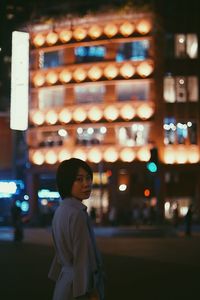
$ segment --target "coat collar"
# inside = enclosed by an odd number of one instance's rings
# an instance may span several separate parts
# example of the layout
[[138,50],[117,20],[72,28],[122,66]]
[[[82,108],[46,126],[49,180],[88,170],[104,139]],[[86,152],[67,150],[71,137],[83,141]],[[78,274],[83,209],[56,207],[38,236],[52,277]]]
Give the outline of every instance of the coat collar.
[[70,197],[66,197],[68,198],[64,198],[61,202],[60,204],[63,205],[69,205],[81,210],[81,209],[85,211],[87,211],[87,206],[83,204],[80,200],[75,199],[77,198]]

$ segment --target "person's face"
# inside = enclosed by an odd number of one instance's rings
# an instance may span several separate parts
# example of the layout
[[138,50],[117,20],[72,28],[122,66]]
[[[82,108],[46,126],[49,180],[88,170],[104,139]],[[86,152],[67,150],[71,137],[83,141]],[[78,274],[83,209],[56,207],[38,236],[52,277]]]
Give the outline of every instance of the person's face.
[[77,175],[74,182],[72,186],[71,195],[75,198],[81,201],[85,199],[88,199],[90,195],[92,186],[92,181],[91,177],[87,172],[85,169],[81,168],[78,171]]

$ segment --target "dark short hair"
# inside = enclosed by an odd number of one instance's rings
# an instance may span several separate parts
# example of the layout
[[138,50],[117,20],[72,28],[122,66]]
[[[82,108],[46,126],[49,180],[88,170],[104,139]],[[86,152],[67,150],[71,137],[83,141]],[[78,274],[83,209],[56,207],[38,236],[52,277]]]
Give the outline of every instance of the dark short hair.
[[84,161],[80,159],[76,158],[72,158],[67,160],[62,161],[58,167],[56,174],[56,181],[59,194],[62,199],[71,195],[72,186],[76,178],[79,169],[82,168],[91,176],[91,180],[93,178],[93,174],[92,170],[88,164]]

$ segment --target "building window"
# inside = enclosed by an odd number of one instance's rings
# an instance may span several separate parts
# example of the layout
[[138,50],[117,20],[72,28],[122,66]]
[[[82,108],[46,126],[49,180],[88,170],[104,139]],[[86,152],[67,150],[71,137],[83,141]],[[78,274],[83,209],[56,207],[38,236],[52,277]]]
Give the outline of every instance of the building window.
[[171,103],[176,102],[184,102],[189,101],[194,102],[198,101],[199,94],[198,91],[198,78],[195,76],[187,76],[189,77],[181,76],[176,77],[170,76],[166,76],[164,79],[164,100]]
[[188,131],[187,124],[179,122],[178,122],[176,126],[177,142],[177,144],[185,144],[186,142],[187,137],[188,135]]
[[136,124],[136,123],[131,126],[123,127],[117,127],[116,130],[116,135],[119,145],[124,146],[130,146],[128,147],[136,146],[140,146],[144,145],[148,143],[149,129],[149,125],[147,124]]
[[39,68],[43,69],[47,68],[51,68],[60,66],[64,64],[64,51],[62,50],[58,50],[60,51],[56,51],[46,52],[40,51],[39,56]]
[[120,44],[117,50],[116,59],[116,61],[122,61],[129,60],[138,61],[146,59],[149,57],[149,41],[147,40],[143,40],[141,41],[137,41],[125,43]]
[[164,121],[164,143],[165,145],[174,144],[186,144],[187,142],[190,144],[197,144],[197,126],[196,122],[192,121],[185,122],[181,121],[177,122],[174,118],[165,118]]
[[150,87],[149,82],[125,82],[123,83],[121,82],[117,84],[115,88],[117,100],[120,101],[128,101],[133,100],[138,101],[147,100],[149,97],[149,93]]
[[187,121],[188,133],[189,143],[192,144],[197,144],[197,123],[194,121],[191,122],[190,120],[188,123]]
[[164,121],[164,144],[167,145],[171,144],[175,144],[176,140],[176,131],[175,118],[165,118]]
[[95,145],[102,144],[104,141],[107,130],[106,127],[102,127],[104,126],[97,128],[90,127],[86,128],[78,127],[76,133],[76,144],[85,145]]
[[187,79],[187,87],[188,97],[189,101],[194,102],[198,101],[199,96],[198,87],[198,78],[195,76],[189,76]]
[[76,62],[80,63],[83,62],[90,62],[103,61],[105,57],[106,53],[106,50],[104,46],[82,46],[74,49],[75,53],[75,56]]
[[104,97],[106,90],[105,86],[103,85],[97,84],[99,85],[93,84],[88,84],[84,85],[79,85],[75,86],[74,90],[75,96],[75,102],[78,103],[94,103],[94,102],[98,103],[103,102]]
[[44,109],[48,108],[57,107],[63,106],[64,102],[65,95],[65,91],[64,87],[55,88],[44,88],[40,89],[38,93],[39,103],[39,109]]
[[194,59],[198,57],[198,42],[197,35],[195,34],[176,34],[175,37],[175,56],[179,58],[183,58],[190,57],[188,58]]

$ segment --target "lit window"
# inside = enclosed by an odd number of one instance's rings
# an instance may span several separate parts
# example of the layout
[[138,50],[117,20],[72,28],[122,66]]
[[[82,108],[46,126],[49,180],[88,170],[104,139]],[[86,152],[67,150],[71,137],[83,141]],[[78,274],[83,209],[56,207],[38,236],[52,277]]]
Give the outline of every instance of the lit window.
[[198,54],[198,42],[197,35],[195,34],[187,34],[187,42],[186,51],[188,56],[193,59],[193,58],[197,58]]
[[100,61],[104,60],[105,54],[106,54],[106,50],[104,46],[83,46],[75,48],[75,52],[76,62],[85,62]]
[[105,133],[107,132],[102,132],[101,128],[93,128],[91,127],[87,128],[83,128],[79,127],[77,130],[76,138],[76,142],[77,144],[86,145],[95,145],[102,144],[105,138]]
[[187,81],[188,95],[188,99],[189,101],[194,102],[198,101],[199,96],[198,87],[198,77],[194,76],[189,76],[191,77],[188,77]]
[[176,129],[177,128],[176,132],[177,134],[177,143],[180,144],[185,144],[186,142],[186,141],[188,134],[187,125],[184,123],[178,122],[177,125]]
[[39,109],[42,109],[54,107],[59,107],[63,105],[64,101],[65,93],[65,89],[62,87],[56,88],[44,88],[40,89],[38,93],[39,101]]
[[78,103],[90,103],[97,102],[95,103],[103,102],[105,91],[106,93],[106,89],[105,86],[98,84],[100,85],[95,85],[91,84],[93,85],[83,85],[75,86],[74,90],[75,94],[75,102]]
[[193,121],[194,122],[189,121],[188,123],[187,121],[188,133],[189,143],[192,144],[197,144],[197,123]]
[[132,60],[137,61],[143,60],[149,57],[149,41],[147,40],[141,40],[143,41],[138,41],[126,43],[123,43],[119,45],[116,56],[116,61]]
[[165,118],[164,121],[164,144],[167,145],[171,144],[175,144],[176,138],[176,130],[175,119],[173,118]]
[[39,56],[39,66],[41,69],[55,67],[60,66],[64,64],[64,51],[62,50],[58,50],[60,51],[56,51],[46,52],[40,51]]
[[135,146],[140,146],[144,145],[148,143],[149,127],[149,125],[147,124],[142,124],[136,123],[131,126],[123,127],[117,127],[116,130],[116,134],[119,145],[124,146],[130,147]]
[[187,95],[186,84],[186,78],[184,77],[176,77],[176,98],[177,102],[186,102]]
[[194,59],[198,57],[198,42],[197,35],[195,34],[176,34],[175,37],[175,56],[179,58],[185,58],[190,57],[188,58]]
[[142,100],[147,100],[149,96],[150,86],[149,82],[126,82],[128,83],[123,82],[125,83],[120,83],[116,85],[116,93],[118,101],[137,100],[135,101]]
[[168,76],[164,78],[164,100],[167,102],[171,102],[171,103],[175,102],[176,98],[175,91],[175,79],[173,77],[169,76]]
[[164,101],[173,103],[177,101],[178,102],[184,102],[189,101],[194,102],[198,101],[199,96],[198,87],[198,77],[194,76],[184,77],[186,76],[178,77],[166,76],[164,79]]

